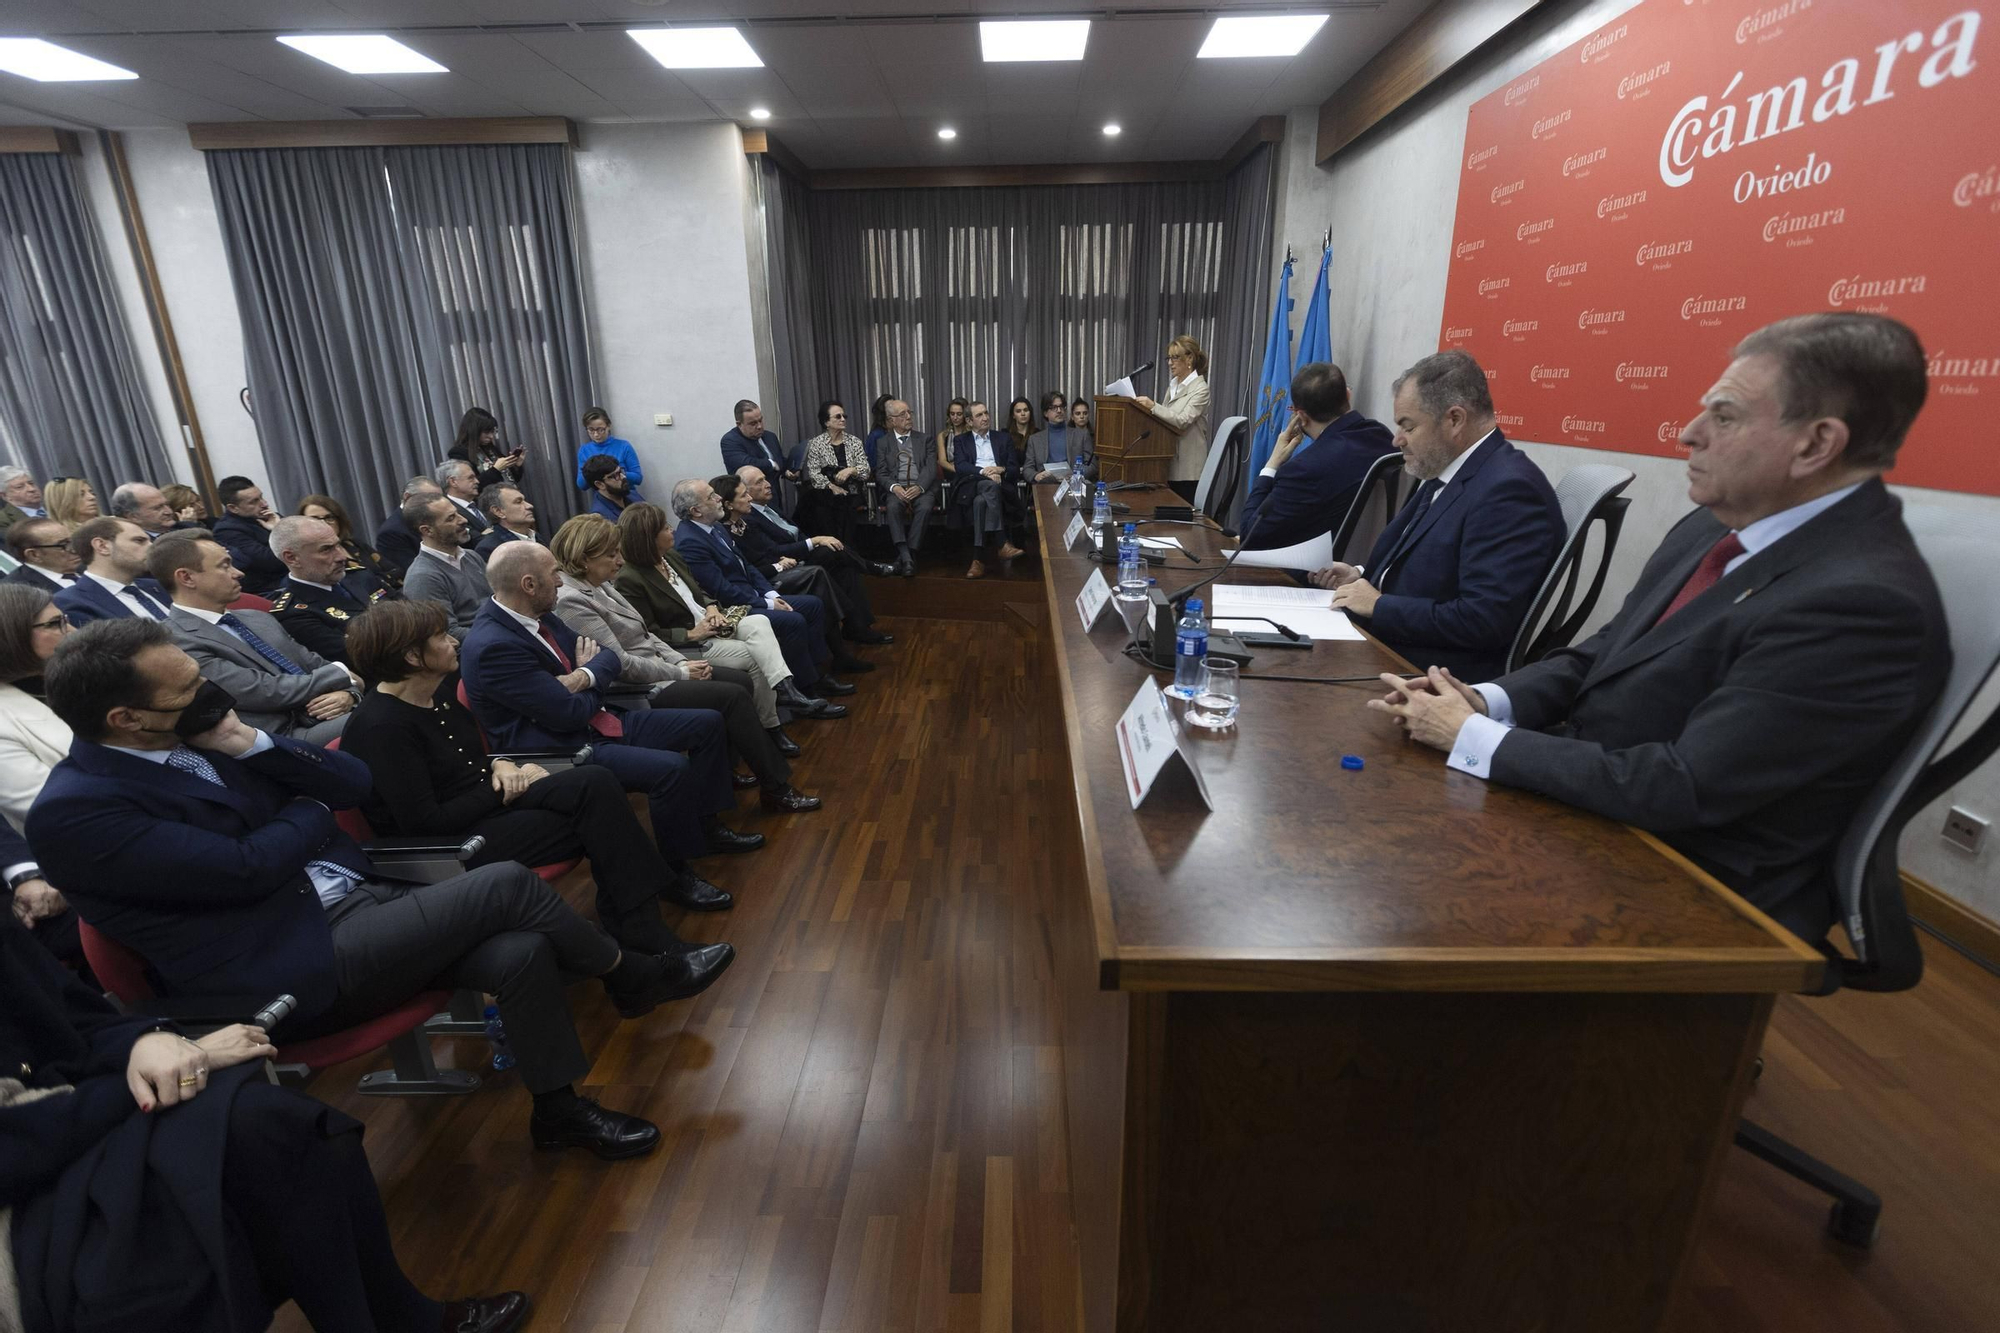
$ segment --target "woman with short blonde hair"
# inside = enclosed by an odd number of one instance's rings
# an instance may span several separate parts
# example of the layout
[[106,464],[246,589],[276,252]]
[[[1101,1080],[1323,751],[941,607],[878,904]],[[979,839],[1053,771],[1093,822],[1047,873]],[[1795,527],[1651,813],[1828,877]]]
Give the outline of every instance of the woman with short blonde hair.
[[1169,474],[1174,490],[1190,501],[1204,468],[1211,442],[1209,417],[1210,393],[1206,377],[1208,358],[1196,339],[1186,334],[1175,337],[1167,346],[1167,368],[1172,379],[1166,400],[1158,401],[1142,396],[1135,401],[1180,434]]
[[48,516],[64,523],[72,533],[85,522],[102,516],[94,489],[86,479],[78,477],[59,477],[51,480],[44,493]]

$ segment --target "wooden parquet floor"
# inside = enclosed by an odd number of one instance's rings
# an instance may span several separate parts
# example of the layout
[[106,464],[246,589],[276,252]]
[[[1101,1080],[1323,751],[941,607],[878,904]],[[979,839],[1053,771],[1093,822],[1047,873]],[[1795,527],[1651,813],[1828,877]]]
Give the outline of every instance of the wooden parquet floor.
[[[532,1152],[525,1138],[528,1099],[511,1073],[492,1076],[474,1096],[433,1100],[360,1098],[351,1092],[364,1063],[325,1072],[311,1090],[360,1118],[406,1269],[434,1295],[523,1287],[535,1297],[538,1333],[825,1333],[888,1330],[1072,1330],[1078,1321],[1047,903],[1052,884],[1074,883],[1073,818],[1060,726],[1034,672],[1033,628],[1008,606],[1039,602],[1039,585],[1021,578],[981,592],[988,619],[888,619],[899,643],[878,651],[847,722],[798,725],[800,785],[828,799],[817,815],[739,819],[772,837],[764,852],[704,864],[740,901],[733,913],[683,920],[687,936],[734,941],[741,958],[710,993],[621,1024],[594,984],[571,990],[581,1034],[597,1059],[586,1090],[662,1125],[663,1148],[637,1164]],[[1912,994],[1781,1000],[1753,1113],[1876,1185],[1889,1201],[1883,1239],[1859,1259],[1820,1238],[1821,1202],[1740,1153],[1734,1154],[1674,1333],[1975,1333],[2000,1327],[2000,980],[1935,947],[1929,978]],[[483,1060],[484,1041],[439,1041],[440,1062]],[[949,595],[916,579],[910,606]],[[587,882],[578,874],[563,890],[587,906]],[[291,1308],[278,1327],[305,1327]]]

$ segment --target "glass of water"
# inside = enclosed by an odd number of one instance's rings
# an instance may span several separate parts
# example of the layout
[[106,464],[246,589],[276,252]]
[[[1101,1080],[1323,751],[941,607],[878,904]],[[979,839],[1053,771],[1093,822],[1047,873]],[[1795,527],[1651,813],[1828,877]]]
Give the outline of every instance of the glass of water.
[[1210,656],[1206,662],[1203,683],[1191,701],[1186,716],[1192,724],[1214,730],[1226,729],[1234,726],[1240,703],[1240,683],[1238,663]]

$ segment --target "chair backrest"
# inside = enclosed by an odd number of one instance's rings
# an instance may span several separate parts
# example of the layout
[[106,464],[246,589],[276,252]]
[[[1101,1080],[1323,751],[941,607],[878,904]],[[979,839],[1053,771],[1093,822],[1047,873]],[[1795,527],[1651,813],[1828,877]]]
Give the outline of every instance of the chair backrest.
[[245,609],[269,612],[272,607],[271,601],[260,596],[241,592],[236,599],[229,605],[229,610],[236,611]]
[[1240,415],[1223,418],[1215,432],[1207,451],[1204,466],[1193,497],[1193,506],[1205,514],[1212,514],[1207,502],[1214,485],[1226,447],[1234,430],[1248,420]]
[[1395,512],[1403,473],[1404,458],[1401,453],[1393,451],[1376,459],[1370,466],[1357,489],[1346,513],[1332,535],[1332,558],[1337,561],[1347,561],[1358,531],[1362,526],[1374,495],[1379,491],[1383,497],[1382,519],[1367,536],[1370,545]]
[[153,998],[156,992],[147,977],[143,958],[129,947],[102,934],[79,917],[78,924],[80,944],[92,971],[109,992],[128,1008]]
[[[332,811],[338,828],[355,842],[364,844],[374,841],[376,836],[371,824],[358,808],[345,808]],[[341,747],[341,737],[335,736],[324,743],[323,748],[328,751],[338,751]]]
[[1913,987],[1922,976],[1923,957],[1903,900],[1897,857],[1898,838],[1906,822],[2000,749],[2000,706],[1975,722],[1952,751],[1940,753],[2000,665],[2000,604],[1992,593],[1993,571],[2000,566],[2000,542],[1988,517],[1906,505],[1904,518],[1937,583],[1947,622],[1953,658],[1950,672],[1936,702],[1853,818],[1834,856],[1834,889],[1855,958],[1838,964],[1839,982],[1860,989],[1889,991]]
[[[1569,644],[1593,610],[1603,589],[1629,501],[1619,496],[1635,478],[1631,470],[1607,464],[1580,464],[1570,469],[1555,488],[1565,523],[1565,539],[1518,630],[1508,658],[1507,670],[1513,671]],[[1588,589],[1580,601],[1574,601],[1592,521],[1602,521],[1604,531],[1601,552]]]

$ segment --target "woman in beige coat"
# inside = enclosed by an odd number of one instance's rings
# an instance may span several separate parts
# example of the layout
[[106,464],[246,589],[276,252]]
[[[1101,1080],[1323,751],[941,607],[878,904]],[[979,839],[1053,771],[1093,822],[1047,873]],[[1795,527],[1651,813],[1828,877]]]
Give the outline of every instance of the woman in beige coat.
[[1134,401],[1180,433],[1170,472],[1173,489],[1190,502],[1204,467],[1211,440],[1210,391],[1205,376],[1209,360],[1197,341],[1188,335],[1173,338],[1167,349],[1167,367],[1172,378],[1167,398],[1158,402],[1143,395]]

